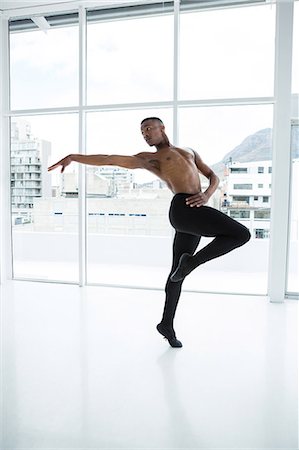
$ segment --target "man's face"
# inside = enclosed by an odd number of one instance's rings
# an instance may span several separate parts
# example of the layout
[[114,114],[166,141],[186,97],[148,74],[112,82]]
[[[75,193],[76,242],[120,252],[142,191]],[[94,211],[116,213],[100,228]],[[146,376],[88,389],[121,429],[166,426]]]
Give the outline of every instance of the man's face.
[[164,125],[161,125],[158,121],[154,120],[147,120],[142,124],[141,128],[141,132],[144,138],[149,146],[153,146],[159,144],[163,138]]

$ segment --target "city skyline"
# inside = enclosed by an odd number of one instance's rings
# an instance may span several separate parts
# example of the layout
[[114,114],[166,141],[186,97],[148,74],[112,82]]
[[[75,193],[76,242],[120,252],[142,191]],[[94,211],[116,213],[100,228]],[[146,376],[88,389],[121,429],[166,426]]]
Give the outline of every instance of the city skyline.
[[[123,232],[135,234],[137,230],[146,230],[151,235],[155,228],[159,234],[169,233],[168,226],[164,231],[166,205],[171,197],[171,193],[160,183],[156,184],[155,180],[148,184],[138,185],[134,180],[134,171],[112,166],[88,167],[87,176],[88,220],[90,224],[94,223],[93,230],[100,233]],[[251,232],[255,238],[269,238],[271,202],[271,176],[272,172],[271,149],[271,130],[267,129],[248,137],[229,154],[243,155],[245,148],[248,162],[242,162],[230,157],[224,166],[223,178],[217,191],[213,196],[211,206],[221,210],[250,228]],[[61,185],[50,195],[41,191],[30,207],[34,210],[27,216],[34,225],[35,230],[43,231],[56,230],[56,223],[64,223],[63,228],[70,230],[78,225],[74,219],[77,215],[77,202],[72,201],[78,199],[78,183],[77,174],[70,170],[59,177]],[[13,173],[19,173],[18,164],[36,163],[39,142],[48,145],[48,155],[52,143],[43,141],[32,135],[29,123],[18,118],[13,124],[12,141],[13,148],[12,152]],[[261,151],[260,155],[269,154],[268,159],[259,158],[255,162],[251,157],[251,152],[256,155],[256,149]],[[61,220],[67,210],[73,216],[72,225],[66,225],[65,219]],[[18,181],[14,175],[12,189],[16,190],[25,181]],[[45,160],[38,159],[41,170],[49,179],[49,173],[45,172]],[[132,216],[138,217],[136,224],[143,217],[143,227],[133,225]],[[39,218],[48,215],[47,211],[52,211],[49,222]],[[56,212],[55,205],[57,199],[64,199]],[[153,206],[151,198],[156,198],[154,209],[151,213],[148,208]],[[167,190],[168,194],[160,196],[157,192]],[[154,225],[155,215],[153,211],[158,213],[158,222]],[[40,185],[46,184],[41,175]],[[26,191],[31,196],[31,185]],[[203,190],[208,180],[202,183]]]
[[[138,184],[145,184],[150,182],[154,182],[161,179],[150,173],[147,174],[147,171],[143,169],[134,170],[130,171],[122,168],[121,170],[125,172],[130,172],[131,181]],[[30,131],[31,139],[41,140],[46,141],[50,143],[51,149],[50,155],[52,160],[53,146],[58,143],[55,138],[54,145],[50,140],[35,134],[32,129],[30,118],[26,117],[18,117],[16,118],[12,118],[12,124],[23,124],[22,127],[25,124],[28,124]],[[250,138],[257,135],[261,132],[268,129],[271,130],[271,128],[267,128],[265,129],[257,130],[249,135],[244,137],[241,141],[237,143],[235,147],[224,153],[222,150],[218,153],[221,155],[219,160],[213,165],[217,166],[217,164],[222,162],[225,155],[231,154],[237,149],[242,146],[244,142]],[[60,184],[61,175],[59,172],[53,173],[49,172],[49,176],[52,176],[55,182],[51,184],[58,185]],[[78,165],[74,163],[67,168],[65,173],[77,173]],[[102,171],[101,167],[99,167],[97,171]],[[87,170],[92,170],[91,168],[87,166]],[[147,151],[152,151],[149,147]],[[111,166],[109,170],[114,170]],[[119,168],[115,168],[115,170],[119,170]],[[38,115],[37,119],[40,117]],[[43,129],[41,126],[41,130]],[[238,158],[236,161],[238,162]]]

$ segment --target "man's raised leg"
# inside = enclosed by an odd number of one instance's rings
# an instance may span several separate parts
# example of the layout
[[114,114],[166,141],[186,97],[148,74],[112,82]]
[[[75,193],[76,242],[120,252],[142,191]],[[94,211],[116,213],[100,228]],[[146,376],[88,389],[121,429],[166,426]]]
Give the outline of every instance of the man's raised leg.
[[215,237],[208,245],[201,249],[193,256],[190,252],[186,252],[180,257],[177,268],[171,276],[171,281],[176,282],[180,282],[193,270],[200,265],[208,261],[223,255],[244,244],[250,240],[250,233],[248,229],[240,223],[219,211],[213,208],[202,206],[197,211],[194,207],[194,214],[193,221],[186,222],[184,230],[194,233],[198,231],[202,236]]

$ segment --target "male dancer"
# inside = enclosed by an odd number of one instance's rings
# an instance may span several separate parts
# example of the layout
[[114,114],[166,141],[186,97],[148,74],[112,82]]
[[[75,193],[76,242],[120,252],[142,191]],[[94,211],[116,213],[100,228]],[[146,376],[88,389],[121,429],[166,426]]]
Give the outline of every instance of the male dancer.
[[[157,330],[166,338],[172,347],[182,347],[182,343],[177,339],[173,326],[173,322],[184,278],[198,266],[210,260],[225,254],[247,242],[250,238],[250,233],[246,227],[219,211],[205,205],[218,186],[219,180],[213,171],[206,165],[195,151],[183,149],[173,146],[168,140],[163,122],[157,116],[144,119],[141,123],[141,132],[148,145],[156,147],[156,152],[143,152],[130,156],[97,154],[93,155],[70,154],[47,169],[50,171],[62,165],[61,172],[73,161],[85,164],[98,166],[107,165],[114,165],[130,169],[143,168],[153,173],[163,180],[174,194],[170,207],[169,214],[170,221],[175,230],[175,235],[173,245],[173,258],[172,267],[165,286],[166,297],[162,320],[157,326]],[[215,237],[210,243],[196,253],[195,252],[202,236]],[[202,193],[199,172],[209,179],[209,187]]]

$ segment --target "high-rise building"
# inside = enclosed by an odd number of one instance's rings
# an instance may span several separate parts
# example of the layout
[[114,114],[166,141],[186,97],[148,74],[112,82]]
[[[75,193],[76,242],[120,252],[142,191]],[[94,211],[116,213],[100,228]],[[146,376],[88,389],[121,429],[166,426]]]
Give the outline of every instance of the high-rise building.
[[51,151],[51,143],[47,141],[38,139],[32,136],[30,124],[26,120],[16,118],[12,121],[11,130],[11,198],[13,223],[17,224],[31,221],[31,211],[36,197],[51,197],[51,187],[50,176],[47,171],[48,161]]

